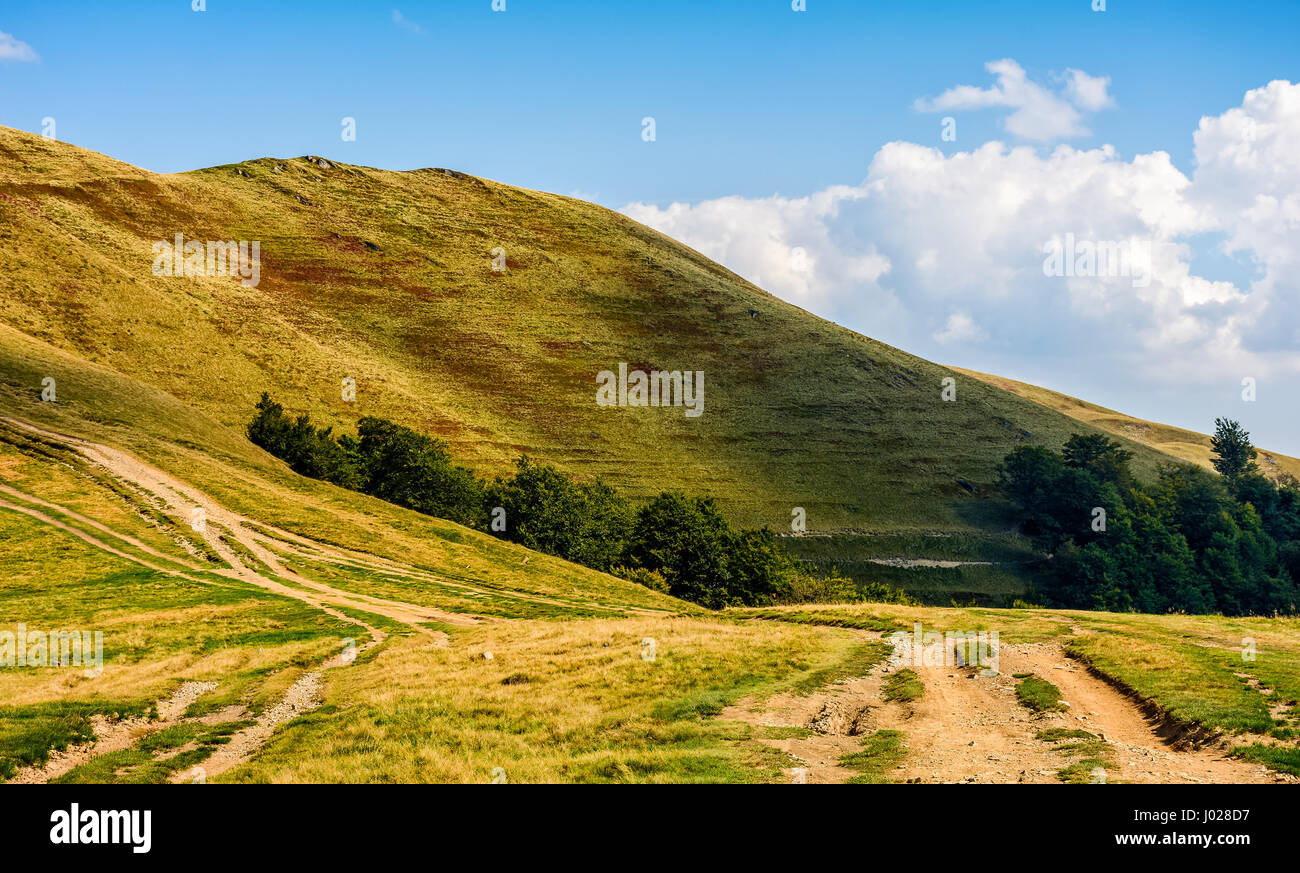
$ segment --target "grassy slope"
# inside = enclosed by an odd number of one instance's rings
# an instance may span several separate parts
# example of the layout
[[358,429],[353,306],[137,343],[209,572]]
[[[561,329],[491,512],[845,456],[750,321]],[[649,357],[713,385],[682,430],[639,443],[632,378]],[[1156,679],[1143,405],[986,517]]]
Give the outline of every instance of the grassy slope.
[[[686,604],[578,565],[536,553],[450,522],[412,512],[372,498],[301,477],[239,435],[155,389],[147,388],[106,368],[84,363],[15,332],[0,327],[0,358],[15,368],[0,378],[0,412],[62,432],[118,446],[193,484],[229,508],[255,519],[324,542],[345,546],[435,572],[445,578],[509,592],[564,597],[580,603],[598,602],[609,608],[694,609]],[[59,503],[65,502],[66,490],[45,464],[23,475],[14,467],[2,479],[25,492]],[[41,403],[9,380],[15,369],[19,384],[45,370],[60,372],[58,403]],[[449,603],[426,586],[399,593],[401,599],[454,609],[461,604]],[[340,588],[375,588],[369,577],[341,575],[330,580]]]
[[[720,617],[633,617],[562,622],[523,620],[453,631],[450,649],[398,634],[350,667],[328,672],[324,708],[285,727],[256,759],[221,778],[230,781],[490,781],[499,766],[510,781],[782,781],[783,759],[761,746],[747,726],[708,718],[744,694],[820,685],[851,660],[862,639],[824,625],[885,631],[919,621],[934,629],[994,629],[1008,642],[1067,641],[1076,625],[1089,632],[1073,640],[1078,653],[1184,722],[1235,732],[1294,726],[1294,718],[1270,719],[1268,705],[1300,695],[1295,621],[862,605],[735,611]],[[62,670],[0,670],[0,765],[40,761],[48,748],[85,739],[90,712],[138,713],[185,679],[221,682],[204,707],[243,703],[255,714],[355,629],[286,600],[219,577],[210,588],[150,573],[12,513],[0,512],[5,572],[0,588],[5,613],[32,626],[104,629],[108,664],[99,680]],[[478,535],[293,476],[218,425],[192,431],[182,445],[149,434],[170,414],[169,429],[184,421],[185,409],[154,390],[138,389],[119,375],[82,364],[77,383],[97,387],[80,403],[41,404],[0,391],[3,410],[94,437],[122,436],[121,442],[211,486],[224,476],[226,499],[260,510],[299,529],[324,523],[312,510],[328,506],[329,536],[369,543],[398,558],[429,554],[435,567],[467,556],[485,577],[500,572],[506,585],[544,592],[574,582],[593,598],[615,605],[654,594],[570,565],[533,566],[526,577],[479,542]],[[0,444],[0,480],[49,497],[163,550],[169,542],[93,480]],[[208,745],[172,759],[165,752],[190,739],[191,726],[142,741],[137,747],[79,768],[68,779],[154,782],[201,762]],[[1295,766],[1293,747],[1261,744],[1245,736],[1249,755],[1284,770]],[[1258,660],[1244,664],[1237,653],[1246,637],[1258,642]],[[1278,695],[1270,701],[1246,685],[1242,676],[1254,676]],[[646,637],[656,640],[654,661],[642,657]],[[786,621],[728,621],[732,618],[780,618]]]
[[[432,170],[399,173],[296,159],[264,159],[177,175],[156,175],[68,145],[0,127],[0,319],[18,331],[162,390],[227,427],[240,426],[261,390],[271,389],[291,407],[348,428],[363,413],[383,415],[446,438],[459,456],[486,474],[504,472],[518,453],[529,452],[580,475],[601,475],[636,496],[674,485],[717,495],[733,520],[788,530],[792,506],[806,507],[810,528],[969,530],[1003,524],[992,504],[969,495],[959,478],[987,494],[999,460],[1019,441],[1060,444],[1071,431],[1089,429],[1066,415],[863,337],[778,300],[689,249],[614,212],[580,201]],[[689,420],[679,410],[601,409],[594,402],[595,374],[622,361],[644,368],[704,370],[705,414]],[[162,278],[151,275],[151,244],[180,232],[188,239],[261,240],[263,278],[256,289],[222,278]],[[10,357],[0,361],[0,376],[35,393],[37,383]],[[956,375],[958,402],[940,402],[941,379]],[[1139,446],[1139,466],[1148,471],[1165,456]],[[357,403],[341,401],[342,378],[357,379]],[[491,271],[491,251],[506,249],[509,271]]]
[[[283,731],[256,761],[224,780],[244,782],[488,782],[501,775],[510,782],[782,782],[781,768],[791,766],[787,758],[752,741],[749,726],[711,718],[740,697],[830,681],[862,647],[861,640],[845,632],[693,618],[649,618],[614,621],[514,622],[454,633],[451,649],[437,649],[408,638],[336,674],[325,708]],[[646,639],[655,640],[655,659],[644,658]],[[491,661],[476,655],[491,650]]]
[[[1212,453],[1210,437],[1205,434],[1141,419],[1047,389],[1002,377],[954,367],[960,373],[998,387],[1124,438],[1130,439],[1177,458],[1209,468]],[[1300,459],[1260,449],[1258,460],[1262,471],[1271,478],[1285,472],[1300,478]]]
[[[50,750],[89,740],[92,714],[141,715],[185,680],[219,682],[199,704],[205,709],[238,703],[254,715],[277,701],[291,683],[360,633],[358,628],[295,601],[215,573],[193,572],[183,579],[141,566],[133,557],[173,570],[192,560],[175,537],[187,526],[181,510],[174,508],[147,517],[109,480],[54,446],[37,444],[0,423],[0,484],[67,509],[52,509],[6,491],[0,497],[109,542],[124,555],[113,555],[19,512],[0,508],[0,629],[13,631],[19,623],[33,630],[92,630],[104,633],[104,675],[88,678],[78,669],[0,667],[0,782],[22,765],[43,763]],[[295,560],[300,572],[341,588],[477,615],[531,620],[598,617],[613,621],[634,611],[689,616],[702,610],[648,589],[433,518],[298,476],[235,432],[166,394],[5,327],[0,327],[0,359],[8,364],[0,384],[0,414],[128,450],[209,493],[225,505],[259,521],[431,572],[448,585],[421,578],[384,577],[345,565],[327,567]],[[202,760],[198,751],[169,758],[167,750],[192,741],[190,724],[74,771],[67,779],[96,781],[159,781]],[[722,684],[774,676],[773,653],[730,658],[738,672]],[[44,372],[59,373],[59,402],[42,404],[24,386]],[[369,614],[358,616],[393,633],[384,645],[405,651],[411,630]],[[70,513],[88,517],[169,557],[159,558],[91,527]],[[717,641],[714,654],[725,656],[726,642]]]

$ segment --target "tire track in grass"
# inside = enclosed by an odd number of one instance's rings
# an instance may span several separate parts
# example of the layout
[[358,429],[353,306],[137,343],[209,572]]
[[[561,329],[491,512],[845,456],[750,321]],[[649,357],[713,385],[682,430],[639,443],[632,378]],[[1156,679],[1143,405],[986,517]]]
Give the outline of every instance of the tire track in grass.
[[179,723],[186,709],[201,696],[217,687],[217,682],[186,681],[171,696],[156,703],[158,718],[154,720],[143,717],[132,717],[111,721],[102,715],[91,716],[91,722],[95,737],[92,742],[68,748],[64,751],[52,750],[45,765],[21,768],[7,784],[44,784],[101,755],[129,748],[145,736]]
[[[761,741],[794,757],[788,776],[800,769],[807,783],[846,782],[856,774],[843,758],[863,752],[863,742],[883,731],[900,731],[906,752],[891,772],[872,775],[894,781],[950,783],[1060,783],[1071,763],[1070,753],[1105,747],[1107,781],[1172,784],[1296,782],[1300,779],[1231,756],[1224,745],[1192,749],[1176,747],[1162,735],[1160,722],[1145,715],[1137,703],[1068,657],[1059,642],[999,646],[999,673],[985,676],[979,668],[927,663],[880,664],[865,675],[835,682],[810,694],[783,693],[760,703],[748,699],[725,709],[720,717],[753,725]],[[1033,712],[1017,699],[1017,675],[1036,675],[1058,687],[1065,705],[1059,711]],[[889,700],[892,688],[918,681],[924,690],[907,700]],[[904,668],[916,675],[904,684],[899,676]],[[1083,741],[1061,745],[1063,738]]]

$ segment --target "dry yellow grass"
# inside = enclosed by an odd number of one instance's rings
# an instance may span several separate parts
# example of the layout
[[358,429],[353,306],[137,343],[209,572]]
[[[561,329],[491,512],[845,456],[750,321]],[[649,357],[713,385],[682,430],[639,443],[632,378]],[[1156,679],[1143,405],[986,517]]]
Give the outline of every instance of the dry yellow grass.
[[[454,634],[451,647],[440,648],[416,639],[395,640],[370,657],[326,673],[325,706],[279,734],[251,764],[224,777],[227,781],[318,782],[491,782],[502,775],[510,782],[774,781],[788,762],[751,740],[748,726],[709,718],[744,693],[770,694],[844,662],[864,644],[862,635],[846,631],[754,623],[746,624],[684,617],[511,623]],[[654,660],[646,660],[647,640],[653,640]]]
[[[0,697],[7,707],[65,701],[123,700],[161,700],[184,681],[213,681],[231,683],[243,674],[264,673],[271,674],[258,689],[259,696],[274,697],[296,678],[293,663],[317,663],[339,650],[335,640],[317,640],[269,647],[226,648],[203,655],[187,652],[162,655],[133,663],[113,663],[99,678],[87,678],[77,669],[36,669],[0,671]],[[245,679],[239,679],[240,688],[248,687]]]

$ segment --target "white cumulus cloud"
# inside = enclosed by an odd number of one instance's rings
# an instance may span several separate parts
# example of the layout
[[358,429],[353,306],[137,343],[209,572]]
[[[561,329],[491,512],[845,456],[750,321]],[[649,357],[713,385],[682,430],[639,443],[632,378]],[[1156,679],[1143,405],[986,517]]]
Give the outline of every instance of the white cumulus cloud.
[[26,43],[5,32],[0,31],[0,61],[9,62],[36,62],[39,58],[35,51]]
[[[1162,150],[1125,159],[1109,146],[1080,150],[1061,144],[1047,152],[995,141],[954,155],[909,142],[890,142],[876,151],[860,184],[832,186],[801,198],[722,198],[694,204],[628,204],[624,213],[688,244],[784,299],[907,350],[954,363],[1010,366],[1022,376],[1104,389],[1127,384],[1134,398],[1146,390],[1190,396],[1212,390],[1233,401],[1237,391],[1222,389],[1247,376],[1271,383],[1278,398],[1300,377],[1300,151],[1300,84],[1276,81],[1246,94],[1241,106],[1202,120],[1194,135],[1196,170],[1189,177]],[[1091,246],[1144,254],[1131,273],[1093,270],[1081,259],[1064,275],[1045,275],[1045,246],[1070,236]],[[1194,265],[1208,253],[1238,266],[1231,279],[1206,275]],[[1081,104],[1099,105],[1105,90],[1091,78],[1074,77]],[[1003,98],[982,92],[941,98],[948,105]],[[1205,426],[1200,408],[1187,417]],[[1287,423],[1297,422],[1293,402]]]
[[1064,78],[1064,88],[1057,93],[1030,80],[1022,67],[1011,58],[988,62],[985,68],[997,78],[995,84],[988,88],[966,85],[956,86],[933,98],[920,98],[913,103],[916,110],[926,112],[974,110],[995,107],[1008,107],[1016,110],[1005,118],[1004,125],[1009,133],[1025,139],[1043,141],[1083,136],[1089,133],[1080,110],[1094,112],[1114,105],[1109,93],[1109,77],[1093,77],[1081,70],[1069,69]]
[[394,24],[410,32],[417,34],[424,34],[424,28],[417,23],[405,17],[400,10],[394,9],[392,12],[392,20]]
[[1072,68],[1067,70],[1065,93],[1073,103],[1085,110],[1095,111],[1115,106],[1113,99],[1109,94],[1110,77],[1093,76]]
[[969,315],[963,312],[955,312],[949,316],[947,321],[943,328],[934,334],[934,338],[937,343],[944,345],[955,342],[984,338],[985,334],[975,323]]

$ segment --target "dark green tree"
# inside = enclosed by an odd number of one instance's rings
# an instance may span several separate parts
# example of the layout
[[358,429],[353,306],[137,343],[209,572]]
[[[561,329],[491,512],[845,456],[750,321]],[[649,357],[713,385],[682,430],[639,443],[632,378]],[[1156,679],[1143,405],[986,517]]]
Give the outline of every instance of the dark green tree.
[[484,527],[483,483],[469,470],[454,463],[444,442],[383,419],[367,416],[359,421],[357,450],[364,478],[363,490],[372,495],[404,507],[479,528]]
[[715,609],[732,604],[726,555],[732,532],[712,498],[690,498],[679,492],[665,492],[653,499],[638,512],[633,528],[629,556],[636,565],[662,573],[669,585],[672,595]]
[[602,570],[616,566],[622,560],[633,516],[629,502],[603,482],[579,483],[553,466],[541,464],[524,455],[517,462],[515,475],[508,479],[498,479],[487,489],[486,500],[489,510],[499,507],[505,511],[505,539]]
[[731,599],[743,605],[760,605],[772,602],[784,592],[796,570],[794,562],[781,550],[775,534],[769,528],[740,530],[732,532],[727,561]]
[[334,439],[331,428],[316,428],[305,413],[293,419],[286,416],[281,405],[271,400],[265,391],[256,407],[257,411],[247,430],[249,439],[272,454],[286,461],[295,472],[310,477],[332,482],[343,487],[358,488],[362,477],[351,445],[341,445]]
[[1067,467],[1088,471],[1101,480],[1108,482],[1125,492],[1131,485],[1132,480],[1128,463],[1135,456],[1120,443],[1100,434],[1081,435],[1075,433],[1067,441],[1062,451],[1062,457]]
[[[1249,461],[1248,437],[1231,422],[1220,422],[1220,444],[1238,446],[1236,474],[1218,476],[1192,464],[1171,464],[1160,469],[1156,481],[1146,486],[1129,478],[1127,451],[1108,439],[1075,435],[1059,455],[1041,447],[1018,447],[1002,464],[1002,489],[1019,509],[1023,530],[1050,555],[1038,592],[1053,605],[1078,608],[1202,613],[1217,611],[1233,615],[1295,613],[1300,596],[1295,580],[1300,569],[1300,491],[1287,483],[1279,487],[1254,471]],[[1089,505],[1106,509],[1106,530],[1083,528],[1074,521]]]
[[1254,460],[1258,454],[1250,440],[1250,436],[1237,421],[1220,418],[1215,418],[1216,430],[1211,440],[1214,457],[1210,460],[1215,469],[1232,484],[1243,475],[1258,472],[1258,467]]

